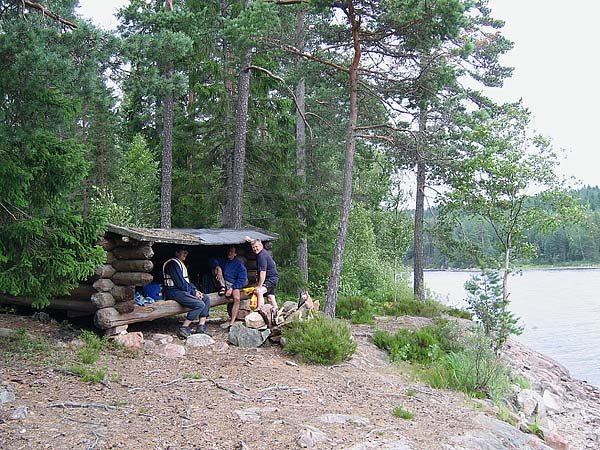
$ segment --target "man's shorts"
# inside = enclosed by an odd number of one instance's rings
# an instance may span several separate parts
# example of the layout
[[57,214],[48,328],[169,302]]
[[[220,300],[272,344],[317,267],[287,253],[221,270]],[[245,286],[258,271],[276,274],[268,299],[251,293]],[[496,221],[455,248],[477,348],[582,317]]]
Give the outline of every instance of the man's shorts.
[[275,295],[275,291],[276,283],[274,283],[268,280],[266,280],[263,284],[263,286],[267,289],[266,294],[269,295]]

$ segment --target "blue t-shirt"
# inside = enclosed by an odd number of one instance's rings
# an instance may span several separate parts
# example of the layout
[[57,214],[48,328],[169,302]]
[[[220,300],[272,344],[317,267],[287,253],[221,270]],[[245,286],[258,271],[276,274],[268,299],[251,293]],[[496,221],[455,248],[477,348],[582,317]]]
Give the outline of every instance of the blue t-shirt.
[[274,284],[277,284],[279,277],[275,263],[269,252],[263,248],[257,255],[257,269],[259,272],[266,271],[265,281],[269,281]]
[[247,270],[243,263],[239,259],[235,258],[232,260],[225,258],[216,258],[211,261],[211,266],[214,270],[217,266],[221,267],[223,274],[223,278],[228,282],[232,283],[233,289],[241,289],[247,284]]

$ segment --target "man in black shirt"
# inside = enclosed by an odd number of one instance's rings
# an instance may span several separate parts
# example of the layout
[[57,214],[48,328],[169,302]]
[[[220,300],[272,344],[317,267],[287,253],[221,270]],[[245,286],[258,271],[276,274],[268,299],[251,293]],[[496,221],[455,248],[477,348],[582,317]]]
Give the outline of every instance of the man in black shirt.
[[257,261],[258,281],[255,290],[257,295],[258,305],[259,309],[264,303],[264,295],[266,294],[269,302],[274,309],[277,310],[277,305],[275,295],[275,288],[279,280],[279,275],[277,271],[276,265],[272,257],[268,251],[264,249],[262,241],[258,239],[250,239],[252,250],[257,256]]

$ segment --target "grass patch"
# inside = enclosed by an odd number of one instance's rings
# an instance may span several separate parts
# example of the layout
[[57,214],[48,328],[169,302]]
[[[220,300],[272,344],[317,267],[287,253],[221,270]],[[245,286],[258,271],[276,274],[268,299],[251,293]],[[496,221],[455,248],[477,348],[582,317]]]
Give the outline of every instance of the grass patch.
[[403,406],[399,405],[393,409],[392,414],[396,417],[401,418],[406,420],[410,420],[414,418],[414,413],[411,412],[407,410],[403,407]]
[[105,380],[107,374],[105,369],[98,369],[94,370],[84,366],[80,365],[74,365],[70,367],[69,366],[68,370],[79,376],[82,381],[87,382],[91,382],[92,384],[96,384],[101,382]]
[[415,389],[411,388],[409,388],[406,393],[407,396],[410,397],[414,397],[416,394],[417,393]]
[[290,353],[295,354],[303,360],[325,365],[332,365],[351,358],[356,349],[356,344],[352,339],[350,327],[339,320],[326,317],[318,313],[312,320],[294,321],[283,329],[282,334],[285,341],[285,350]]
[[512,381],[522,389],[530,389],[532,385],[530,380],[520,375],[515,375]]
[[193,379],[198,380],[205,379],[206,377],[202,375],[203,374],[196,372],[198,373],[187,373],[183,374],[183,378],[186,379]]
[[0,353],[7,362],[11,358],[23,360],[37,359],[43,357],[47,357],[52,347],[47,340],[33,337],[28,334],[26,329],[19,328],[0,340]]

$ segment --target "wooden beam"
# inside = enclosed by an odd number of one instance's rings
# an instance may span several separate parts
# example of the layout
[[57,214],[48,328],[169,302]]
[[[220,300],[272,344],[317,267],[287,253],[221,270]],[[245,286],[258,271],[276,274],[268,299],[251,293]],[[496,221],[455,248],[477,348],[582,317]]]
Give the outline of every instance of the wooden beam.
[[[90,300],[78,300],[67,298],[50,299],[50,305],[43,309],[73,310],[74,311],[87,313],[91,315],[96,311],[96,307],[92,304]],[[34,300],[33,298],[25,297],[16,297],[0,294],[0,304],[7,305],[24,306],[31,307]]]

